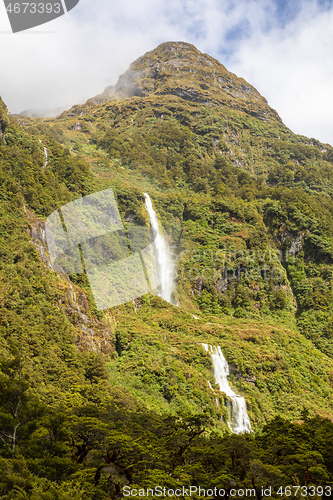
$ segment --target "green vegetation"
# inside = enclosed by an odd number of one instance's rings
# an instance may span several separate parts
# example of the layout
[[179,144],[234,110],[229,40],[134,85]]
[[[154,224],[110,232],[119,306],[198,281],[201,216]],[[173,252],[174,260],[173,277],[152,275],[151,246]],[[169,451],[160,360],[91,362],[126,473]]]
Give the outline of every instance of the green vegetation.
[[[276,493],[278,487],[332,485],[333,405],[333,204],[333,147],[291,133],[257,91],[213,60],[185,44],[165,44],[134,63],[127,78],[116,85],[116,99],[77,106],[54,120],[27,120],[23,127],[9,115],[0,99],[0,281],[0,497],[6,499],[101,499],[121,497],[124,484],[133,489],[198,485],[204,488],[253,488],[257,499],[261,498],[261,488],[273,487],[272,498],[287,498]],[[179,308],[151,295],[103,312],[97,311],[86,274],[58,274],[49,264],[43,233],[43,222],[54,210],[79,197],[111,187],[114,191],[125,227],[148,225],[143,193],[148,191],[178,261],[176,292]],[[214,379],[211,360],[200,344],[220,345],[231,367],[230,385],[245,398],[254,434],[243,436],[231,435],[227,423],[227,396],[219,391]],[[180,68],[192,67],[192,73],[168,64],[181,57]],[[317,491],[317,496],[296,494],[296,498],[325,498]],[[209,59],[212,76],[208,79],[206,63]],[[154,69],[159,61],[159,77]],[[45,164],[44,147],[49,154]]]

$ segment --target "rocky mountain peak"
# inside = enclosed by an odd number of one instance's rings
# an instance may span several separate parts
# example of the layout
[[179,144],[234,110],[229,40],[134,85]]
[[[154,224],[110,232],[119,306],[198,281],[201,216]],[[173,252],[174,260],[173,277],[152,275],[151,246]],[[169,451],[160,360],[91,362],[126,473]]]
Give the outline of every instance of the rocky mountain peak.
[[191,44],[183,42],[165,42],[153,50],[146,53],[131,64],[129,68],[119,79],[115,86],[107,87],[103,93],[92,100],[96,103],[100,103],[110,99],[126,98],[135,96],[144,97],[152,95],[177,96],[185,100],[213,106],[226,106],[244,111],[249,114],[254,115],[263,120],[273,119],[281,121],[276,112],[268,106],[266,99],[251,85],[227,70],[221,63],[212,57],[200,51]]

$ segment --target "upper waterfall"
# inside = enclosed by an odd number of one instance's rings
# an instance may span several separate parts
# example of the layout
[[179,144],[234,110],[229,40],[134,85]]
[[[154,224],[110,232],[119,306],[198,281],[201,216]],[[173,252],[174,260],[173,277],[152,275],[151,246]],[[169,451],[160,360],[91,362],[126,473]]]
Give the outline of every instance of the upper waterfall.
[[205,349],[211,356],[213,364],[214,374],[216,382],[219,386],[221,391],[231,398],[232,402],[232,412],[228,406],[229,420],[228,424],[231,431],[237,434],[252,431],[251,424],[247,412],[245,399],[241,396],[237,395],[231,388],[228,381],[229,369],[228,363],[224,357],[220,346],[210,346],[207,344],[202,344]]
[[154,242],[156,261],[155,269],[156,277],[156,281],[159,285],[158,290],[158,295],[167,301],[174,304],[173,295],[175,268],[175,264],[171,257],[168,244],[161,233],[155,212],[153,208],[152,202],[148,194],[144,192],[145,200],[145,207],[149,217],[151,227],[155,234],[155,238]]

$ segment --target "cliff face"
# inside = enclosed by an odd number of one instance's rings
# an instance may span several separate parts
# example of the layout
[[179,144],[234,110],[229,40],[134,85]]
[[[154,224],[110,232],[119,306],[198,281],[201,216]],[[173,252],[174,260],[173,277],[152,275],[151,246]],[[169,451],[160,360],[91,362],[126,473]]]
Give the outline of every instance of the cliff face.
[[119,79],[115,86],[107,87],[101,95],[94,98],[95,102],[102,102],[108,99],[114,99],[125,98],[134,96],[143,97],[155,95],[162,95],[177,96],[188,101],[214,106],[224,106],[244,111],[249,114],[256,116],[262,120],[274,119],[280,121],[278,114],[268,106],[266,99],[252,86],[243,79],[231,73],[218,61],[212,57],[201,52],[192,45],[184,42],[166,42],[134,61],[129,68]]
[[[183,332],[177,341],[183,342],[185,332],[195,331],[188,341],[194,345],[201,342],[200,335],[212,335],[210,342],[218,346],[221,340],[215,329],[244,320],[239,328],[234,326],[223,340],[225,352],[234,369],[236,386],[240,379],[247,384],[245,392],[257,391],[249,407],[253,424],[259,426],[282,401],[277,387],[286,387],[285,405],[290,394],[300,396],[309,374],[308,363],[317,356],[321,365],[331,367],[325,356],[332,356],[333,348],[331,343],[333,310],[330,279],[333,259],[333,229],[330,200],[333,195],[332,152],[317,141],[298,136],[287,129],[264,99],[251,85],[227,71],[222,64],[187,43],[164,43],[135,61],[114,87],[106,90],[99,104],[93,100],[81,106],[76,106],[56,119],[16,121],[7,116],[5,105],[0,105],[0,117],[4,132],[0,155],[4,178],[4,200],[12,199],[12,209],[4,203],[5,227],[13,223],[9,216],[19,209],[15,222],[18,235],[24,234],[37,249],[33,254],[39,268],[31,271],[31,288],[25,280],[31,257],[19,266],[20,258],[32,251],[22,247],[17,252],[12,238],[4,241],[5,254],[16,250],[4,272],[8,290],[13,282],[19,291],[12,300],[4,299],[8,315],[20,300],[26,310],[30,305],[28,294],[35,297],[34,285],[40,295],[35,307],[44,311],[43,300],[51,304],[82,350],[112,356],[112,368],[131,378],[136,368],[127,366],[126,352],[135,352],[135,359],[140,361],[138,339],[160,332],[164,341],[175,331]],[[149,296],[120,307],[108,315],[97,311],[87,277],[84,273],[67,275],[49,265],[44,232],[44,220],[54,210],[74,199],[110,187],[114,190],[125,227],[148,224],[142,192],[150,193],[159,221],[167,233],[178,263],[177,291],[181,308],[176,311]],[[281,358],[285,337],[281,329],[277,334],[278,349],[271,341],[271,321],[278,327],[282,320],[289,326],[288,337],[296,339],[296,320],[303,335],[297,334],[303,343],[301,348],[294,342],[292,349],[295,354],[313,344],[317,348],[301,368],[290,361],[286,350]],[[166,389],[163,381],[157,390],[168,403],[172,402],[173,389]],[[315,404],[326,416],[332,412],[318,395]],[[297,418],[298,401],[288,405],[288,415]],[[322,393],[333,394],[331,384],[322,380]],[[283,369],[289,365],[296,371],[297,387],[293,386],[293,375]],[[261,361],[265,348],[270,355],[267,366]],[[202,313],[207,318],[202,325],[193,320]],[[249,321],[253,321],[253,333],[246,333]],[[265,398],[265,411],[260,410],[259,399]],[[30,234],[21,226],[23,218],[29,226]],[[155,369],[145,360],[147,373]],[[178,371],[187,371],[186,360]],[[177,397],[188,397],[178,388]],[[12,277],[12,269],[18,273],[16,282]],[[44,288],[48,291],[46,297],[39,291]],[[185,343],[180,358],[185,359]],[[161,353],[170,348],[165,342]],[[178,363],[171,357],[170,367]],[[210,330],[213,321],[220,325]],[[45,147],[49,155],[45,164]]]
[[[166,43],[135,61],[113,89],[107,89],[105,94],[52,120],[19,119],[8,116],[0,99],[0,229],[0,452],[0,498],[6,498],[15,490],[28,492],[32,499],[44,494],[57,498],[117,498],[125,483],[147,488],[160,484],[179,487],[181,482],[229,488],[231,477],[240,489],[255,484],[304,484],[305,463],[315,484],[333,484],[332,441],[333,421],[333,148],[291,133],[255,89],[226,70],[220,63],[186,43]],[[112,187],[127,235],[134,226],[148,224],[143,193],[149,193],[177,262],[177,308],[150,293],[108,310],[98,312],[86,272],[67,274],[49,264],[44,221],[54,211],[76,199]],[[252,428],[264,430],[252,439],[227,435],[227,396],[216,383],[211,358],[201,344],[220,346],[230,367],[229,386],[245,398]],[[275,448],[278,435],[280,451]]]

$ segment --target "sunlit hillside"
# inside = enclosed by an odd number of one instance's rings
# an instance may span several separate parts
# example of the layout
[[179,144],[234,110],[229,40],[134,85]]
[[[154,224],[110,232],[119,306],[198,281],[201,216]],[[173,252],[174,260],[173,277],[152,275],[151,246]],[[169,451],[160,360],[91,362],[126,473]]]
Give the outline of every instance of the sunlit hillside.
[[[328,498],[332,482],[333,408],[333,222],[333,147],[291,132],[256,89],[214,59],[183,42],[167,42],[135,61],[114,87],[54,118],[11,117],[0,99],[0,144],[1,194],[0,397],[1,499],[96,499],[121,498],[124,485],[131,489],[199,485],[206,488],[253,488],[255,498],[262,498],[261,488],[274,487],[271,498],[286,498],[288,494],[277,489],[292,484],[306,487],[304,498]],[[150,228],[144,193],[149,193],[162,235],[176,264],[172,305],[155,291],[108,309],[98,309],[86,270],[71,273],[53,265],[46,242],[45,221],[52,213],[72,201],[112,188],[125,232]],[[245,400],[252,433],[232,433],[232,398],[222,391],[214,373],[214,360],[202,344],[220,346],[229,366],[229,388]]]

